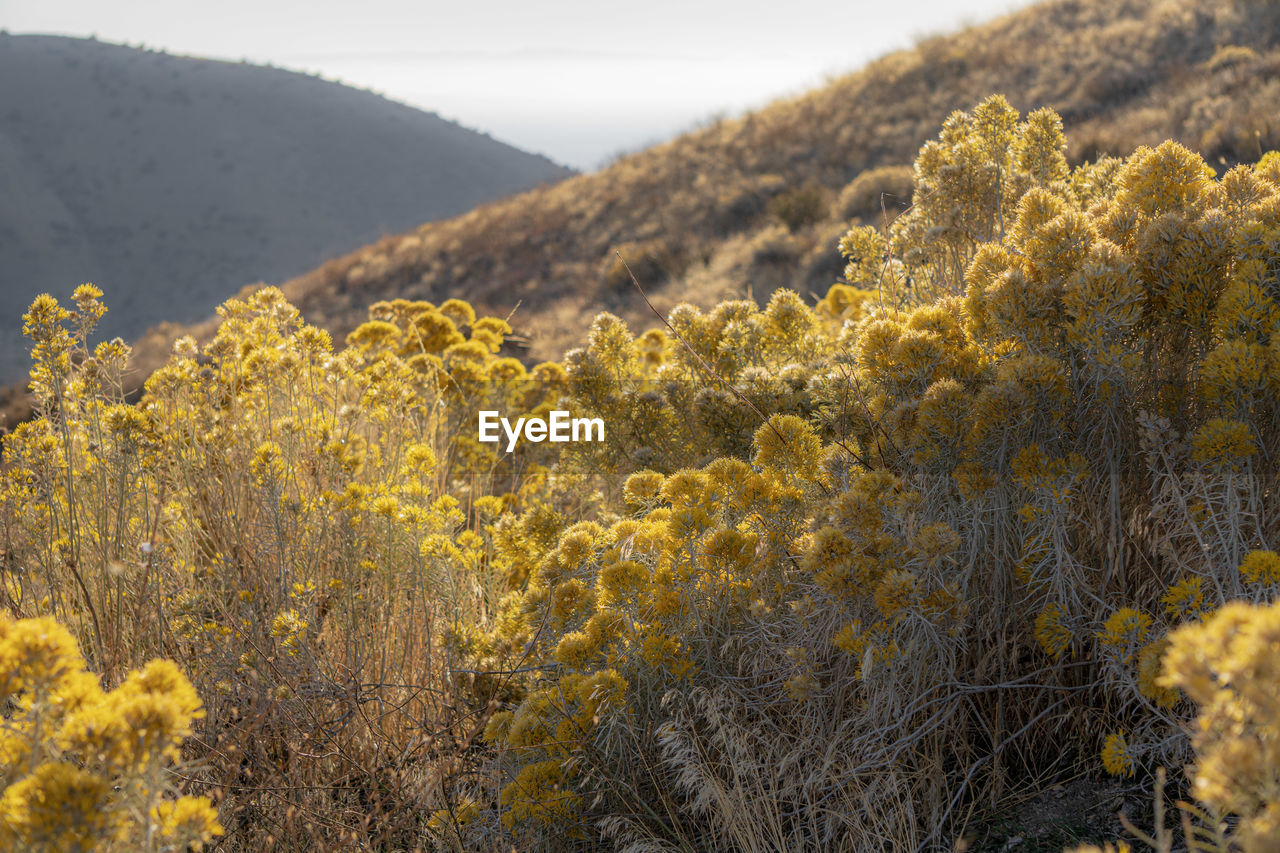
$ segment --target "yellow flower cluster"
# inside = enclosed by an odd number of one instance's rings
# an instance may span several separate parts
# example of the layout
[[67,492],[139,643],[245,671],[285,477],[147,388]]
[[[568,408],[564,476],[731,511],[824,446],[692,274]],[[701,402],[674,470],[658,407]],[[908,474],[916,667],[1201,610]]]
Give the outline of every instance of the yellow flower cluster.
[[1152,623],[1152,618],[1146,614],[1127,607],[1116,611],[1107,619],[1098,635],[1098,640],[1102,645],[1118,650],[1121,658],[1127,662],[1136,660],[1136,650],[1146,642]]
[[52,618],[0,621],[0,700],[9,710],[0,723],[0,751],[5,757],[0,798],[0,843],[7,849],[70,851],[145,849],[171,851],[198,849],[224,832],[207,797],[170,797],[169,767],[181,761],[180,747],[191,734],[193,721],[204,716],[201,703],[189,681],[172,662],[158,659],[131,673],[115,690],[104,692],[86,667],[73,636]]
[[1257,450],[1250,425],[1240,421],[1214,417],[1202,425],[1192,437],[1193,459],[1203,464],[1223,468],[1238,473],[1247,460],[1256,454]]
[[1101,754],[1102,767],[1109,773],[1116,776],[1129,777],[1134,776],[1134,761],[1123,733],[1110,733],[1105,739]]
[[1255,551],[1249,553],[1241,564],[1240,572],[1249,582],[1267,587],[1273,587],[1280,582],[1280,555],[1273,551]]
[[1054,657],[1060,657],[1070,646],[1074,638],[1073,632],[1064,622],[1066,614],[1062,606],[1055,602],[1046,606],[1035,619],[1035,636],[1042,649],[1048,654]]
[[1195,796],[1221,816],[1235,815],[1240,819],[1234,838],[1243,850],[1267,850],[1280,835],[1280,736],[1274,723],[1280,716],[1280,661],[1275,653],[1280,641],[1280,604],[1260,607],[1234,603],[1225,605],[1203,623],[1186,625],[1170,635],[1161,684],[1171,688],[1181,688],[1200,708],[1193,738],[1196,751],[1193,786]]

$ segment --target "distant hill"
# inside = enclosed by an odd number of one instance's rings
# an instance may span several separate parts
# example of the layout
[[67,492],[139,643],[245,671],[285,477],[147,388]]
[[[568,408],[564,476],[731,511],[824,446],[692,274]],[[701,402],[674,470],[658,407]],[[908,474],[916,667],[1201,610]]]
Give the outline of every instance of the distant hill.
[[[511,321],[528,342],[529,359],[558,358],[600,310],[615,311],[641,330],[656,322],[614,259],[620,247],[662,312],[681,300],[707,306],[733,294],[763,296],[782,284],[808,295],[823,293],[843,268],[834,243],[853,220],[880,222],[909,204],[910,164],[917,150],[952,110],[969,108],[991,93],[1004,93],[1019,110],[1051,106],[1064,117],[1072,163],[1174,138],[1201,152],[1219,169],[1280,146],[1280,4],[1256,0],[1052,0],[983,25],[923,41],[800,97],[780,101],[737,119],[724,120],[618,161],[597,173],[582,175],[378,241],[287,282],[283,289],[309,320],[342,335],[362,322],[372,301],[401,297],[440,301],[453,296],[469,299],[482,311],[505,316],[519,305]],[[177,333],[211,334],[214,323],[159,326],[136,344],[139,380],[164,359]]]
[[104,289],[110,310],[101,332],[133,339],[158,321],[197,321],[246,284],[262,280],[278,283],[368,242],[570,174],[569,170],[438,117],[347,86],[275,68],[181,57],[83,39],[28,35],[2,35],[0,44],[0,205],[0,380],[19,378],[27,367],[20,315],[41,290],[65,296],[79,283],[92,281]]

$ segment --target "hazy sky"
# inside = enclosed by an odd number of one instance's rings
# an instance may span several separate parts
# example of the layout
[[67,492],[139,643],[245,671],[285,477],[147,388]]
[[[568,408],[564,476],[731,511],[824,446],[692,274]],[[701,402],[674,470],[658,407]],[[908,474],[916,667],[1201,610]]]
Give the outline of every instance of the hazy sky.
[[716,113],[734,113],[813,86],[924,35],[991,18],[1027,4],[1027,0],[884,0],[875,2],[715,0],[646,0],[624,4],[587,0],[436,2],[427,0],[117,0],[0,0],[0,25],[13,33],[48,33],[85,36],[193,55],[265,63],[322,74],[437,113],[580,169],[593,168],[617,153],[664,139]]

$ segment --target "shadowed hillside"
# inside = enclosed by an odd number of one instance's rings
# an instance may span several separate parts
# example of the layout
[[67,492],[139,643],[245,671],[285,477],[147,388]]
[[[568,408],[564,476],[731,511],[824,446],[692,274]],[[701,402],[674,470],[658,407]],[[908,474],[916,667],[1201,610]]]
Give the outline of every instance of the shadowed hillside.
[[283,70],[180,57],[82,39],[39,36],[2,36],[0,40],[0,79],[23,83],[0,88],[0,316],[7,318],[0,332],[0,380],[21,377],[27,361],[17,319],[35,295],[91,280],[113,295],[113,311],[104,321],[103,334],[135,337],[157,321],[193,322],[249,282],[285,280],[364,243],[569,174],[567,170],[440,118],[346,86]]

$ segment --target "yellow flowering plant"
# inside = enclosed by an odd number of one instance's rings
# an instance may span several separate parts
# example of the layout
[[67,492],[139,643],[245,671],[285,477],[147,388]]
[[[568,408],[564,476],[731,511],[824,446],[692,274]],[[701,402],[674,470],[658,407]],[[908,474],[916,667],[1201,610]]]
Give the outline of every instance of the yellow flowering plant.
[[[0,502],[5,518],[7,564],[27,569],[3,574],[9,609],[21,616],[54,615],[80,637],[91,665],[112,682],[153,655],[178,659],[206,698],[209,714],[198,722],[206,749],[199,781],[225,792],[233,802],[288,814],[289,839],[339,838],[368,831],[355,817],[330,824],[297,819],[328,798],[323,786],[296,784],[297,802],[272,800],[266,780],[322,780],[346,766],[366,789],[391,791],[382,810],[434,809],[441,796],[392,779],[386,757],[410,747],[424,724],[475,728],[469,713],[448,711],[447,694],[488,700],[492,679],[450,675],[451,668],[477,663],[485,651],[464,639],[499,605],[501,571],[493,567],[493,525],[508,509],[536,499],[545,481],[531,476],[549,454],[533,444],[503,455],[476,441],[476,410],[520,411],[553,405],[560,392],[556,365],[534,370],[499,355],[510,326],[495,318],[478,318],[463,301],[378,303],[340,350],[270,287],[221,306],[219,329],[203,347],[188,338],[177,341],[171,360],[149,378],[142,400],[127,404],[120,389],[129,351],[121,342],[90,345],[91,327],[104,310],[100,290],[87,286],[76,291],[73,312],[42,295],[26,317],[35,361],[31,377],[42,415],[6,436]],[[355,713],[375,696],[398,710],[376,720]],[[241,767],[259,782],[226,789]],[[228,832],[253,835],[259,828],[228,820]],[[323,756],[281,765],[281,753]],[[421,821],[404,827],[404,838],[418,838]],[[186,813],[167,811],[163,819],[181,824]]]
[[181,750],[204,711],[192,684],[172,662],[158,659],[131,673],[113,690],[105,692],[90,672],[70,631],[48,616],[14,621],[0,617],[0,699],[8,710],[0,721],[0,748],[6,756],[0,782],[0,844],[9,849],[70,853],[74,851],[184,851],[199,848],[224,833],[209,797],[176,794],[174,768],[184,766]]
[[[1153,770],[1198,756],[1204,810],[1238,815],[1243,840],[1269,832],[1271,758],[1264,724],[1247,722],[1266,709],[1265,625],[1230,602],[1270,603],[1280,578],[1276,461],[1280,456],[1280,322],[1275,259],[1280,248],[1280,176],[1275,156],[1216,175],[1192,150],[1173,142],[1070,167],[1059,117],[1044,109],[1022,116],[998,95],[951,116],[915,160],[915,206],[882,229],[856,225],[839,242],[845,277],[813,304],[784,286],[767,299],[673,308],[662,327],[639,333],[604,313],[562,361],[529,367],[509,355],[510,326],[461,302],[381,301],[339,347],[269,287],[226,304],[210,341],[182,340],[136,404],[118,395],[127,347],[87,342],[102,305],[96,288],[78,291],[73,312],[42,296],[26,316],[41,416],[6,436],[0,496],[8,539],[3,588],[13,613],[61,619],[115,691],[91,703],[121,717],[146,712],[143,683],[177,682],[162,669],[126,675],[154,656],[177,660],[205,699],[205,714],[165,730],[203,745],[195,781],[221,793],[227,840],[250,847],[271,829],[278,843],[486,849],[926,849],[948,845],[980,803],[1009,804],[1028,780],[1108,773],[1149,786]],[[523,417],[562,407],[605,424],[604,442],[500,448],[477,439],[478,407]],[[105,794],[90,763],[42,770],[38,761],[13,778],[15,800],[53,784],[87,802]],[[101,751],[101,767],[158,767],[174,759],[170,740]],[[99,730],[68,705],[60,750],[79,749]],[[192,807],[166,796],[153,804],[155,826],[194,821]],[[1244,639],[1213,658],[1228,624]],[[1247,779],[1223,775],[1248,748]],[[1186,735],[1193,702],[1208,725]]]
[[[637,339],[616,318],[600,318],[585,349],[567,359],[570,390],[631,442],[613,446],[609,460],[569,452],[558,467],[598,486],[597,528],[573,527],[516,580],[500,642],[548,668],[527,676],[531,690],[493,718],[486,737],[502,750],[504,818],[517,836],[542,845],[567,826],[576,838],[661,839],[664,844],[803,845],[823,830],[917,846],[935,842],[963,796],[1035,768],[1002,752],[1009,743],[1078,737],[1091,769],[1139,779],[1188,755],[1185,698],[1160,675],[1171,629],[1240,597],[1264,600],[1273,590],[1267,544],[1277,536],[1271,475],[1258,464],[1280,451],[1272,346],[1279,316],[1261,271],[1278,190],[1271,172],[1238,167],[1219,180],[1197,155],[1174,142],[1068,169],[1058,117],[1045,110],[1021,118],[1001,98],[952,117],[916,161],[916,206],[883,232],[858,226],[842,240],[847,275],[804,320],[789,300],[672,311],[669,332]],[[822,791],[831,823],[821,830],[776,818],[780,802],[788,814],[810,814],[804,794],[787,787],[771,767],[814,767]],[[582,725],[573,685],[588,672],[620,677],[607,709]],[[918,768],[972,767],[962,780]],[[925,819],[901,804],[938,803]]]

